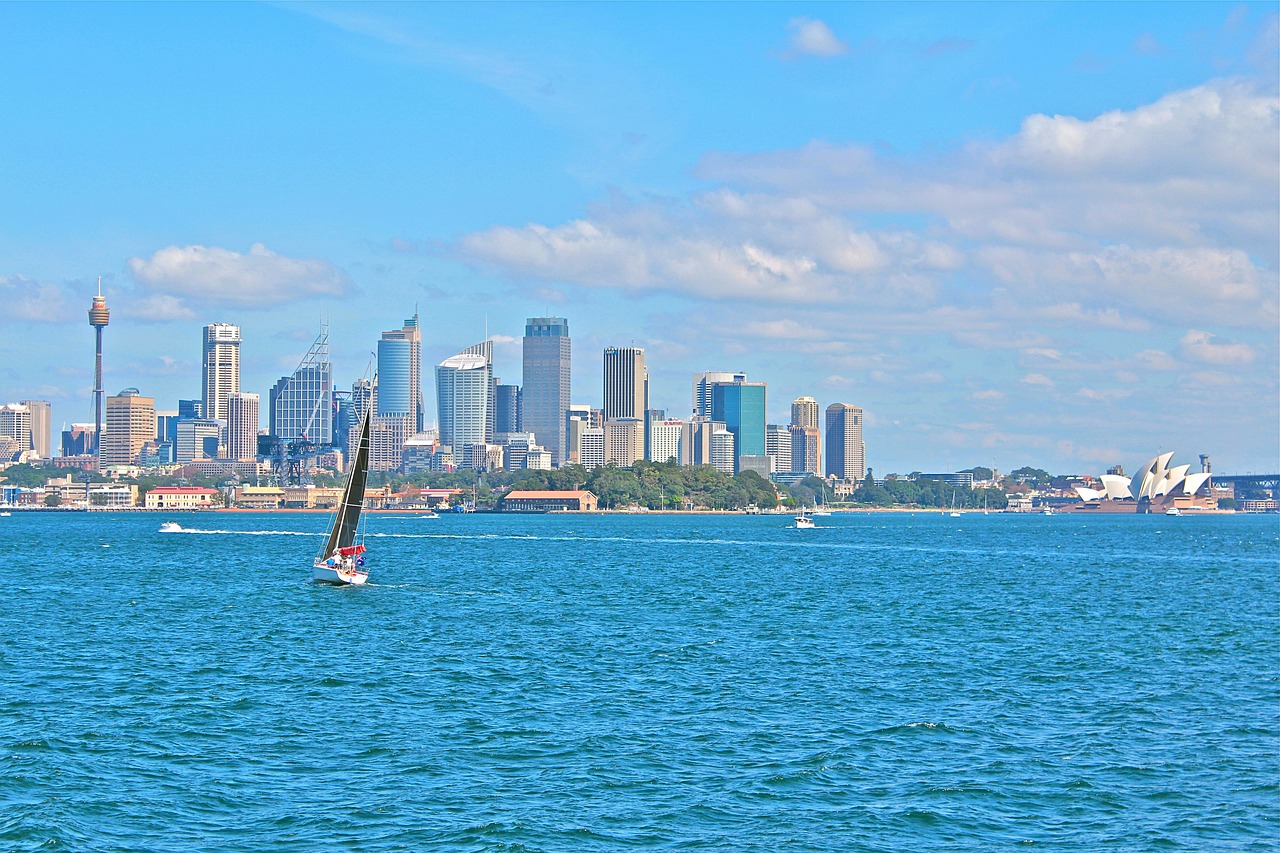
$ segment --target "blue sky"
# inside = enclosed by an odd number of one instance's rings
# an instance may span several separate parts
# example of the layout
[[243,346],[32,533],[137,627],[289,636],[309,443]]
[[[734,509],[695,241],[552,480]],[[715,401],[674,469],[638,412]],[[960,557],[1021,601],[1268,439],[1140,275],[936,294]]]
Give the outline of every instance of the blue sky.
[[1280,234],[1280,115],[1275,4],[432,4],[5,4],[0,6],[0,400],[51,399],[56,423],[89,420],[93,337],[84,315],[99,274],[113,314],[106,336],[106,390],[136,386],[165,409],[198,394],[200,326],[216,321],[243,327],[243,390],[262,392],[295,365],[327,316],[340,382],[359,376],[379,334],[420,308],[429,365],[492,333],[502,380],[517,383],[523,318],[547,312],[569,317],[574,339],[574,401],[598,404],[602,347],[633,343],[648,349],[654,404],[686,416],[693,371],[740,370],[769,383],[770,420],[785,421],[793,397],[863,406],[869,464],[879,473],[989,465],[1097,473],[1113,463],[1135,466],[1160,450],[1212,454],[1220,472],[1280,468],[1277,241]]

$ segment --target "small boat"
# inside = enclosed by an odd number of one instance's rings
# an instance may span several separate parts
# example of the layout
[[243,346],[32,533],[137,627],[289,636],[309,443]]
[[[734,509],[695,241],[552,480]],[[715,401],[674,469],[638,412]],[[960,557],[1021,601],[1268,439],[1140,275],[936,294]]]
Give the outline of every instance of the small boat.
[[799,514],[794,517],[794,525],[796,529],[814,529],[816,525],[811,517],[802,508]]
[[182,526],[176,522],[171,521],[167,521],[162,523],[159,529],[159,532],[164,533],[173,533],[182,532]]
[[417,516],[417,518],[422,519],[439,519],[440,515],[433,511],[426,514]]
[[1055,515],[1055,510],[1051,507],[1047,507],[1042,511],[1042,515],[1049,516]]
[[367,583],[368,571],[364,568],[366,548],[362,540],[360,524],[369,464],[370,440],[370,408],[366,408],[361,423],[358,443],[352,466],[326,542],[312,564],[314,581],[338,585],[361,585]]
[[825,508],[824,499],[823,501],[824,496],[822,492],[817,495],[818,500],[811,514],[814,517],[829,517],[832,513]]
[[1179,516],[1182,514],[1180,509],[1177,507],[1169,507],[1165,512],[1165,516]]
[[11,512],[7,511],[4,511],[0,512],[0,517],[11,517]]

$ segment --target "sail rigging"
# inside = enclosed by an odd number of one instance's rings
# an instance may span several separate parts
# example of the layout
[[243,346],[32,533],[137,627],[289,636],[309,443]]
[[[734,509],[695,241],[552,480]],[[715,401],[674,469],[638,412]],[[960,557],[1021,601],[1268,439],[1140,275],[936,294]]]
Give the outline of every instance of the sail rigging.
[[370,442],[370,409],[366,408],[362,418],[356,452],[350,468],[350,474],[327,542],[320,555],[320,560],[330,557],[341,549],[348,549],[353,547],[357,533],[361,511],[363,507],[369,462]]

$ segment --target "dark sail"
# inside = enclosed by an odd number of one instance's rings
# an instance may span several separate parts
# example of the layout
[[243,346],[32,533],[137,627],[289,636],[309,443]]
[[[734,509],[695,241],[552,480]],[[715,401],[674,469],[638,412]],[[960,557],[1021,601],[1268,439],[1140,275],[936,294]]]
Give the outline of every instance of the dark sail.
[[348,479],[334,523],[324,550],[321,554],[321,559],[328,559],[337,549],[351,546],[354,541],[364,500],[370,453],[370,409],[366,408],[361,423],[358,442]]

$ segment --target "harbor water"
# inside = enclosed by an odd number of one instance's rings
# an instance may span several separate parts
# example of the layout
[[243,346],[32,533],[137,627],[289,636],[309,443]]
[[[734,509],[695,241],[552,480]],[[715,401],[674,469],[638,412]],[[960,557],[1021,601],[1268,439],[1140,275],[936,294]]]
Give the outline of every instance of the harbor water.
[[562,851],[1275,850],[1280,830],[1280,521],[1276,516],[1085,517],[996,514],[835,514],[803,532],[786,516],[537,515],[375,516],[369,519],[370,585],[345,589],[311,584],[311,563],[328,519],[316,514],[16,513],[0,520],[6,583],[0,606],[0,849],[11,851],[361,850]]

